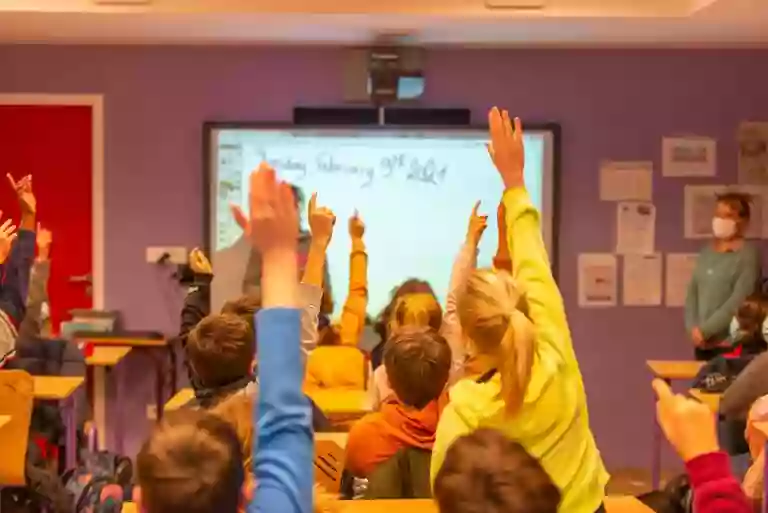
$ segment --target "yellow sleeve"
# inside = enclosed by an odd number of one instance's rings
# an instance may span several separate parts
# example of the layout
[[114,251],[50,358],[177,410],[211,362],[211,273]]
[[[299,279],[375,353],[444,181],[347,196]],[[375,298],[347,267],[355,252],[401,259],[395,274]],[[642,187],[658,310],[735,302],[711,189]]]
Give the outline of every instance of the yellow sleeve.
[[363,239],[353,239],[350,257],[350,278],[348,295],[342,311],[339,331],[341,344],[345,346],[357,346],[360,335],[364,327],[368,299],[367,280],[367,256]]
[[473,428],[469,426],[462,418],[460,418],[453,405],[449,402],[442,411],[436,432],[436,437],[433,446],[430,468],[430,481],[433,488],[436,476],[442,465],[449,447],[459,438],[472,432]]
[[576,361],[562,297],[552,275],[551,267],[542,236],[539,215],[524,188],[513,188],[506,191],[503,197],[506,213],[508,240],[515,278],[527,298],[530,319],[536,327],[538,343],[546,346],[552,350],[564,361],[575,365]]

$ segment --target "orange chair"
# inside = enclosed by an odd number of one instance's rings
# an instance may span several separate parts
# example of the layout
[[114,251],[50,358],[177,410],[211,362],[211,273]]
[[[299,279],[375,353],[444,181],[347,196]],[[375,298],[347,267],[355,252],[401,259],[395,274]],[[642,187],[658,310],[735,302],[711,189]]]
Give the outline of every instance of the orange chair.
[[34,382],[32,377],[29,373],[19,370],[0,370],[0,415],[9,417],[8,421],[0,429],[0,476],[0,486],[6,487],[25,486],[25,465],[34,396]]

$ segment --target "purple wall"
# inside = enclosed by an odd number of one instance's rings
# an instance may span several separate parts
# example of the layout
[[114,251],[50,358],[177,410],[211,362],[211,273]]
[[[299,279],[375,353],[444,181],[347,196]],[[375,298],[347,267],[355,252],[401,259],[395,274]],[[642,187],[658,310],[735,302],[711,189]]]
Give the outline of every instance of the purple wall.
[[[561,285],[590,400],[590,411],[597,440],[610,466],[646,466],[650,460],[652,407],[646,358],[690,358],[679,309],[652,308],[576,309],[576,254],[612,250],[615,206],[598,201],[598,163],[603,159],[652,160],[659,165],[662,134],[694,134],[718,137],[719,181],[735,180],[735,130],[740,119],[768,120],[768,73],[764,69],[768,51],[504,51],[438,50],[428,53],[426,105],[471,107],[475,121],[482,122],[487,108],[498,103],[524,119],[559,121],[563,129],[559,251]],[[336,105],[341,102],[343,53],[336,49],[61,47],[0,47],[0,92],[101,93],[105,94],[106,136],[106,293],[108,307],[123,310],[131,327],[175,330],[180,296],[166,277],[152,270],[144,261],[144,248],[149,245],[198,245],[202,243],[201,123],[206,120],[288,121],[295,105]],[[682,239],[682,179],[662,179],[656,167],[654,199],[658,206],[657,247],[660,251],[695,251],[700,244]],[[151,377],[144,366],[147,377],[123,387],[127,414],[138,420],[150,396]],[[137,356],[129,364],[128,372],[135,375],[144,362]],[[142,422],[134,421],[133,444],[143,434]]]

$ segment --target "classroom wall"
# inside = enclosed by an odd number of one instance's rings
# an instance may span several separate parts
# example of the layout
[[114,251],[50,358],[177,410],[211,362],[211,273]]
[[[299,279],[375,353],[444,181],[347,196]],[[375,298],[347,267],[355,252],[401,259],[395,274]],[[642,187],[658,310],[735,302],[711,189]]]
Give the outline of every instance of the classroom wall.
[[[559,245],[560,281],[589,398],[589,410],[597,440],[610,466],[647,466],[651,459],[652,399],[644,360],[651,358],[667,359],[691,357],[691,348],[684,334],[681,309],[627,308],[581,310],[576,307],[576,254],[613,249],[615,206],[598,200],[598,164],[602,159],[653,160],[658,167],[662,134],[701,134],[718,138],[718,179],[700,179],[695,183],[728,182],[735,179],[735,129],[742,119],[768,120],[768,51],[446,50],[429,51],[426,65],[427,91],[422,104],[433,107],[470,107],[476,122],[482,122],[487,109],[496,103],[527,120],[560,122],[563,131]],[[198,245],[202,243],[201,123],[206,120],[289,121],[295,105],[337,105],[342,101],[343,51],[330,48],[169,48],[0,46],[0,92],[99,93],[105,94],[106,136],[106,306],[124,311],[129,327],[175,330],[181,297],[166,274],[144,263],[144,248],[149,245]],[[657,248],[662,251],[696,251],[700,243],[683,240],[682,179],[662,179],[657,171],[654,181],[654,199],[658,207]],[[132,454],[144,432],[143,410],[151,395],[152,377],[146,362],[136,355],[122,372],[123,414],[132,431],[128,446]]]

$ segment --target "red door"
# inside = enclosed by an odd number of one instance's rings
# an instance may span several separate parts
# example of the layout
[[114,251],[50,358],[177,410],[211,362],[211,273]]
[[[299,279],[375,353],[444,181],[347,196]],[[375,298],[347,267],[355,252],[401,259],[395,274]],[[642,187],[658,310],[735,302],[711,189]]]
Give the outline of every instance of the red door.
[[3,212],[3,218],[12,217],[18,221],[19,210],[14,194],[5,176],[9,172],[17,179],[28,174],[33,175],[33,185],[37,200],[37,219],[43,227],[51,230],[53,235],[49,292],[53,331],[58,332],[60,322],[69,318],[68,312],[74,308],[92,308],[91,285],[83,280],[90,279],[92,268],[92,115],[90,106],[22,105],[0,105],[0,208]]

